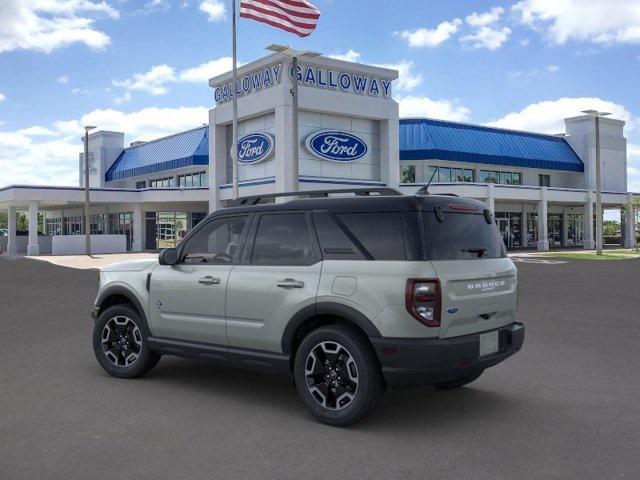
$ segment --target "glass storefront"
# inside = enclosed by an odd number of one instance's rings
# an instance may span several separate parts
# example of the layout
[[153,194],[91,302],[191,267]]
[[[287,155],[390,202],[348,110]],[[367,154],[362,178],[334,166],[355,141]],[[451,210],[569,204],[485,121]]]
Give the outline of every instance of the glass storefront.
[[146,212],[145,217],[145,225],[146,229],[145,242],[145,250],[154,250],[168,248],[175,248],[181,243],[187,232],[205,218],[207,212]]
[[547,234],[550,248],[562,246],[563,242],[563,214],[548,214],[547,219]]
[[579,246],[583,245],[584,241],[584,214],[577,214],[571,213],[567,215],[567,223],[568,221],[567,229],[568,231],[567,246]]
[[495,219],[499,229],[500,234],[507,248],[522,247],[522,213],[504,212],[495,212]]
[[133,231],[133,212],[124,212],[122,213],[116,213],[108,214],[109,234],[120,234],[126,236],[126,248],[128,252],[132,249]]
[[536,248],[538,240],[538,217],[537,213],[527,213],[527,240],[526,247]]

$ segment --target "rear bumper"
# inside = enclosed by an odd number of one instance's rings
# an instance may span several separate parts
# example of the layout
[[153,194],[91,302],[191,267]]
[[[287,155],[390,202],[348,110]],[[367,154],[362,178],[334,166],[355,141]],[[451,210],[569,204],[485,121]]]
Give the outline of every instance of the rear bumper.
[[507,326],[499,328],[499,350],[494,354],[479,357],[479,336],[485,332],[453,338],[413,339],[404,339],[377,337],[369,337],[372,343],[382,367],[383,375],[388,385],[396,389],[415,388],[435,383],[451,381],[478,369],[483,369],[496,365],[521,349],[524,339],[524,325],[516,322]]

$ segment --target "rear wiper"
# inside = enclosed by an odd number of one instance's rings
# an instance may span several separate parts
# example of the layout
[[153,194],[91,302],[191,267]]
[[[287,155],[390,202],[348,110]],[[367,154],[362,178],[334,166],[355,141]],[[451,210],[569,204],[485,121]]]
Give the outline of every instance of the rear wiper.
[[475,253],[477,254],[478,258],[481,258],[486,251],[488,249],[484,248],[471,248],[467,249],[462,249],[462,252]]

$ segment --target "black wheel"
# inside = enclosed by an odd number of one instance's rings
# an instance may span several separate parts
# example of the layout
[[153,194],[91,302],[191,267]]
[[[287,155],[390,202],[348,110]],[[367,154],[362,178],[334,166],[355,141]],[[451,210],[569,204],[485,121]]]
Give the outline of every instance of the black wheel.
[[308,410],[321,422],[336,426],[347,426],[371,414],[380,402],[385,389],[378,360],[366,336],[356,328],[346,325],[337,325],[319,328],[313,331],[304,338],[296,353],[294,367],[295,384],[299,395]]
[[112,376],[122,378],[133,378],[143,375],[149,371],[158,363],[160,356],[154,352],[148,347],[147,340],[149,333],[146,325],[135,310],[127,305],[116,305],[108,308],[100,314],[95,324],[93,334],[93,346],[95,355],[102,368]]
[[476,370],[466,375],[454,380],[446,382],[437,383],[433,385],[436,389],[444,390],[449,389],[453,389],[461,387],[470,383],[474,381],[480,377],[485,370],[481,369],[480,370]]

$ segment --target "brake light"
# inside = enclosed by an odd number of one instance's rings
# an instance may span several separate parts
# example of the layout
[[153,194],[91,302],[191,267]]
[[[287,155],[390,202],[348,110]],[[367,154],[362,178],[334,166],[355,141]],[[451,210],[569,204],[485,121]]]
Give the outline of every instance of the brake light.
[[441,293],[439,280],[435,279],[408,279],[406,284],[405,297],[406,309],[415,319],[427,326],[432,327],[436,327],[440,326],[441,308]]
[[473,205],[463,204],[453,203],[449,203],[447,206],[449,210],[453,211],[468,212],[477,212],[478,208],[477,207]]

